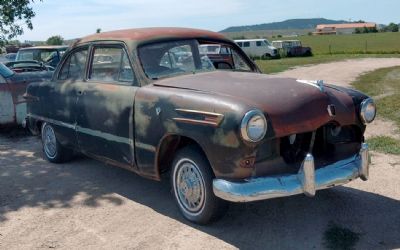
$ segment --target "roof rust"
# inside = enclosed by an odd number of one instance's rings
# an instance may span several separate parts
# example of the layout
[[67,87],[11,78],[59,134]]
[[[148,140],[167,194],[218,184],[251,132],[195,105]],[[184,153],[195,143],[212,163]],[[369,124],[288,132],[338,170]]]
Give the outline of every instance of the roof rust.
[[125,41],[123,40],[135,41],[139,43],[141,42],[153,40],[159,38],[179,38],[183,37],[188,38],[201,38],[222,39],[226,40],[226,37],[221,34],[215,32],[197,29],[184,28],[162,27],[156,27],[152,28],[145,28],[129,29],[98,33],[84,37],[77,42],[82,43],[93,41],[104,40],[118,40]]

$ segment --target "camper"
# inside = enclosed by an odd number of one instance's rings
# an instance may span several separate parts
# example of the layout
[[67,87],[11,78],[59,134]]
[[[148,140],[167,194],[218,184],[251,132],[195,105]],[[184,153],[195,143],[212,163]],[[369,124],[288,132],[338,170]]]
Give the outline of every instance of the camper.
[[247,39],[243,40],[233,40],[239,45],[237,46],[241,47],[244,52],[251,57],[260,57],[271,58],[275,58],[279,57],[279,54],[277,49],[271,45],[269,41],[266,39]]

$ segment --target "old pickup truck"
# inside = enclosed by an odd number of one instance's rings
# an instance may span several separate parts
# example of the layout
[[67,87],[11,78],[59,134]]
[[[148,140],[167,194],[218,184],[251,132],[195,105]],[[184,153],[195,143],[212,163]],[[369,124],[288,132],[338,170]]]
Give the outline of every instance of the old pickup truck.
[[[163,173],[170,173],[173,197],[184,217],[195,223],[207,223],[220,217],[226,211],[228,202],[246,202],[300,194],[314,196],[317,190],[333,187],[360,178],[367,181],[369,172],[368,148],[363,135],[367,124],[374,120],[376,111],[373,100],[360,92],[314,81],[272,78],[260,73],[259,69],[234,42],[217,33],[200,30],[180,28],[148,28],[114,31],[91,35],[78,40],[66,54],[58,66],[50,82],[29,84],[26,95],[30,101],[28,105],[28,125],[34,133],[41,134],[44,155],[47,160],[57,163],[72,159],[74,150],[98,160],[133,171],[146,178],[160,180]],[[233,59],[232,70],[216,70],[207,58],[199,54],[199,47],[203,44],[218,44],[228,47]],[[98,60],[106,55],[110,60]]]

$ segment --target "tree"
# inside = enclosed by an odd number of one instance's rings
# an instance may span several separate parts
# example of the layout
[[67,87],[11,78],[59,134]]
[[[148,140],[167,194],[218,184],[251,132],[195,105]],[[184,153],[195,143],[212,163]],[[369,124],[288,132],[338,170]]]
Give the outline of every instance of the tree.
[[398,32],[399,30],[399,25],[398,25],[394,23],[390,23],[389,25],[384,28],[383,27],[383,31],[388,32]]
[[96,31],[96,33],[100,33],[101,32],[101,28],[97,28]]
[[46,42],[47,45],[62,45],[64,41],[64,40],[61,36],[57,35],[58,36],[53,36],[48,38]]
[[[36,15],[30,6],[31,1],[33,4],[34,0],[0,0],[0,42],[4,42],[17,36],[23,34],[23,30],[22,26],[25,24],[31,31],[33,27],[31,19]],[[43,1],[39,0],[37,1]]]

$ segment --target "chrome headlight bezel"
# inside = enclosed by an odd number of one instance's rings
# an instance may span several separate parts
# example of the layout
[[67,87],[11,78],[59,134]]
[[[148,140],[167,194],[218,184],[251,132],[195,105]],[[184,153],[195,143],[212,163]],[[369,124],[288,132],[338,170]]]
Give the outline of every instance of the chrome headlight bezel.
[[[263,112],[257,109],[255,109],[247,112],[242,119],[241,125],[240,127],[241,135],[244,140],[248,142],[258,142],[262,140],[265,136],[268,128],[268,124],[264,114]],[[249,133],[249,122],[256,116],[260,117],[264,123],[264,127],[261,134],[256,138],[252,137]]]
[[[360,105],[360,116],[361,120],[364,124],[368,124],[375,120],[376,114],[376,106],[372,98],[368,98],[364,100],[363,100]],[[372,118],[370,119],[368,119],[367,115],[366,117],[366,113],[367,109],[371,104],[374,110],[374,114]]]

